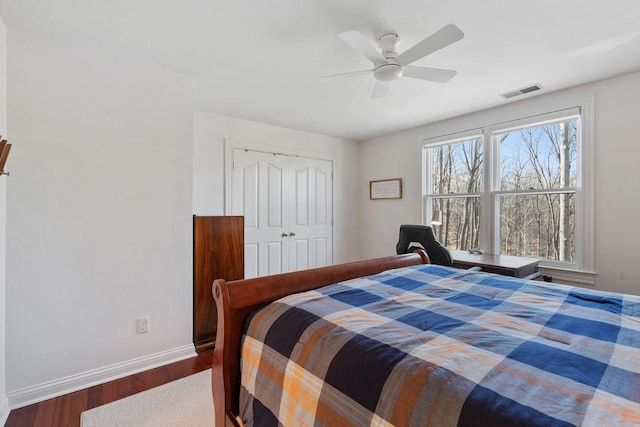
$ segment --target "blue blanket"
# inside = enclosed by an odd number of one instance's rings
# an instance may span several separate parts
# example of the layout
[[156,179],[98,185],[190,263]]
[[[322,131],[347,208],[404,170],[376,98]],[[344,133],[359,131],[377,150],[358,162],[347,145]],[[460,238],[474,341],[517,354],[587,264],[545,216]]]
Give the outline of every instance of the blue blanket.
[[242,343],[241,416],[247,425],[272,426],[328,425],[473,426],[640,425],[640,297],[524,280],[433,265],[424,265],[397,269],[282,298],[254,314]]

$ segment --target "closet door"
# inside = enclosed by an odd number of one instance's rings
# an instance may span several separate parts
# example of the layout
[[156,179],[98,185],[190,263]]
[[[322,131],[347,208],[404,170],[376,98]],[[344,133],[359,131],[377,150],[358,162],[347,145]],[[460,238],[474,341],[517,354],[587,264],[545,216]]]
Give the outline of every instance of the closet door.
[[249,278],[329,265],[332,261],[332,162],[326,161],[239,149],[234,149],[231,200],[232,214],[245,216],[245,277]]
[[311,159],[295,156],[292,160],[292,175],[290,193],[292,204],[289,219],[289,271],[295,271],[325,266],[331,264],[332,256],[332,165],[331,161]]
[[233,188],[231,201],[233,214],[245,216],[245,278],[250,278],[287,272],[288,253],[283,234],[287,223],[288,203],[287,189],[288,172],[288,158],[266,153],[235,149],[233,161]]

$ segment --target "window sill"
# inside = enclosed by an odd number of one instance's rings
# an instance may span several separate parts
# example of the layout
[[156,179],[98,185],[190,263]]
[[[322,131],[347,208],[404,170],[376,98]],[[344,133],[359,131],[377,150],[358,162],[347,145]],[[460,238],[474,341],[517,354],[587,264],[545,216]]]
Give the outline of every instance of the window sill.
[[554,283],[558,283],[582,286],[586,285],[591,286],[595,285],[595,280],[596,272],[567,269],[555,267],[539,266],[539,271],[542,275],[551,276]]

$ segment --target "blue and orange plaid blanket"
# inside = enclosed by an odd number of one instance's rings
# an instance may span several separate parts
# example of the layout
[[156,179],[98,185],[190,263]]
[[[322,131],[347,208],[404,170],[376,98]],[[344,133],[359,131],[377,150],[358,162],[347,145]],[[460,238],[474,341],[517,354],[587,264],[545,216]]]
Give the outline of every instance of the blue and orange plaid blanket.
[[549,283],[527,281],[433,265],[424,265],[393,270],[282,298],[254,314],[243,337],[240,412],[245,424],[260,426],[347,426],[424,426],[484,425],[489,426],[640,425],[640,297],[584,289]]

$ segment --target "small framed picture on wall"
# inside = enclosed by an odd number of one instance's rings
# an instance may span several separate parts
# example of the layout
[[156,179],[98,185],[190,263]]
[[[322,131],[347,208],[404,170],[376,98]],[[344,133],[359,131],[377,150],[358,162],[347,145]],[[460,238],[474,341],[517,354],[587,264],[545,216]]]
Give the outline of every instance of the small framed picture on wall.
[[370,181],[370,200],[393,199],[402,199],[402,178],[394,178],[394,179],[390,179]]

